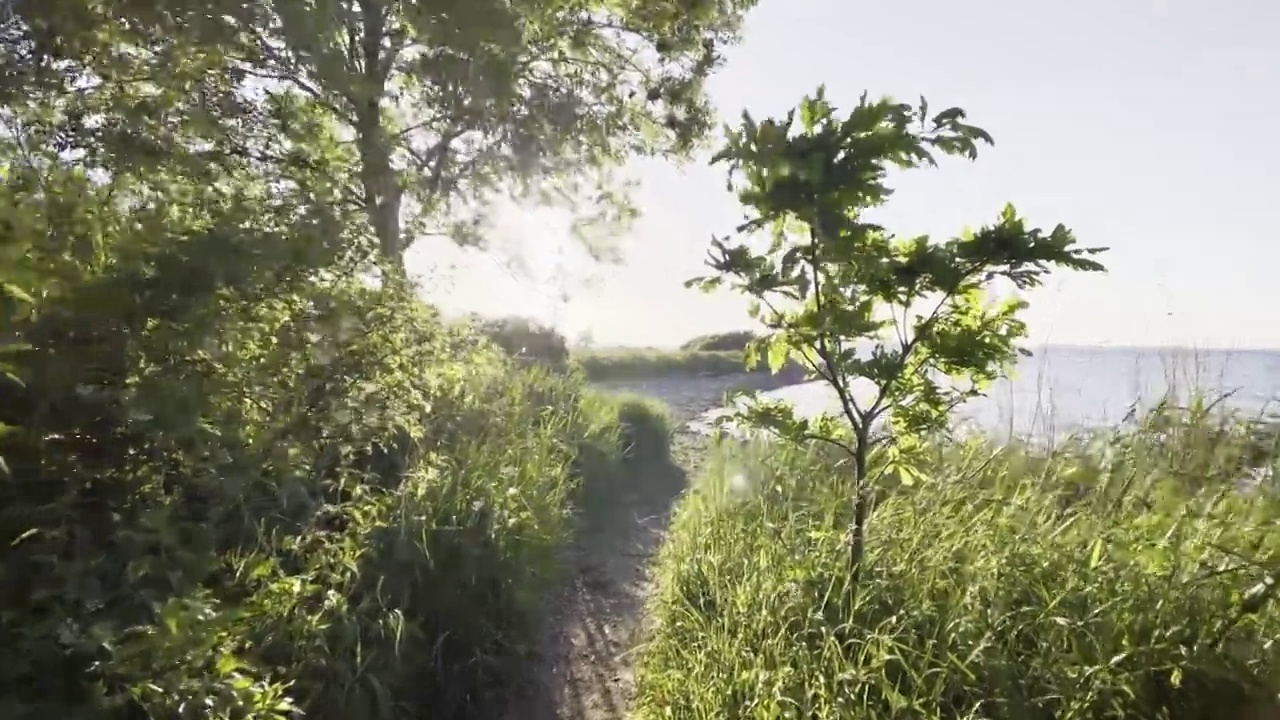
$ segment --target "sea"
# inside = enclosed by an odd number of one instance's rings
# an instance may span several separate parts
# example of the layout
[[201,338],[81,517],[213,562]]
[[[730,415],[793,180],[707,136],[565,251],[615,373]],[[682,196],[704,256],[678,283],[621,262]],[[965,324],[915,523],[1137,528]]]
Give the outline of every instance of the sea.
[[[1207,350],[1183,348],[1139,348],[1051,346],[1032,349],[1032,355],[1021,359],[1012,375],[989,388],[985,396],[968,402],[954,413],[953,422],[994,436],[1048,439],[1121,424],[1166,398],[1178,403],[1197,395],[1212,400],[1222,398],[1220,406],[1244,414],[1265,418],[1280,411],[1280,350]],[[833,391],[821,382],[786,387],[763,395],[791,402],[801,417],[839,409]]]

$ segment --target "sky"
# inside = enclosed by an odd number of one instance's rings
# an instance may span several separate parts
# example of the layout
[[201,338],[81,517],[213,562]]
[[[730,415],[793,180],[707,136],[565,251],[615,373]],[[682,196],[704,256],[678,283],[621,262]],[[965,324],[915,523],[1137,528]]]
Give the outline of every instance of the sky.
[[[963,4],[930,0],[763,0],[747,19],[743,42],[726,53],[727,63],[710,82],[710,93],[724,120],[734,121],[745,107],[758,117],[783,114],[823,83],[836,109],[851,109],[863,92],[914,101],[924,94],[932,107],[960,106],[996,140],[974,163],[956,162],[899,176],[896,195],[877,217],[898,235],[929,233],[941,238],[991,221],[1007,201],[1032,223],[1047,229],[1060,222],[1072,228],[1082,244],[1106,246],[1107,274],[1057,274],[1030,295],[1026,315],[1032,344],[1280,348],[1280,245],[1275,221],[1264,212],[1265,200],[1280,198],[1280,143],[1270,125],[1280,113],[1280,4],[1263,0],[971,0]],[[702,273],[710,238],[730,232],[744,214],[725,186],[725,168],[647,161],[633,165],[642,216],[618,242],[627,252],[623,264],[593,267],[574,246],[563,218],[547,211],[503,219],[501,232],[522,246],[524,269],[514,271],[493,256],[458,251],[442,240],[421,240],[409,259],[411,269],[426,279],[427,296],[447,311],[526,315],[554,325],[572,340],[589,337],[595,344],[672,347],[697,334],[749,327],[745,301],[729,294],[707,295],[681,287],[685,279]]]

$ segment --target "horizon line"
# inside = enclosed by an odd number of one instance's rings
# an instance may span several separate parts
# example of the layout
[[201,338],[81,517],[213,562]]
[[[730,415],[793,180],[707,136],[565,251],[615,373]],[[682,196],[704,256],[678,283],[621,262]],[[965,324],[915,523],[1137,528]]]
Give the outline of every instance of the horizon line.
[[[1090,350],[1160,352],[1256,353],[1280,353],[1280,347],[1264,347],[1260,346],[1244,347],[1197,345],[1170,345],[1164,344],[1142,345],[1111,344],[1053,343],[1043,343],[1023,346],[1027,350]],[[657,345],[611,343],[603,343],[589,346],[570,345],[570,350],[631,350],[680,351],[680,344]]]

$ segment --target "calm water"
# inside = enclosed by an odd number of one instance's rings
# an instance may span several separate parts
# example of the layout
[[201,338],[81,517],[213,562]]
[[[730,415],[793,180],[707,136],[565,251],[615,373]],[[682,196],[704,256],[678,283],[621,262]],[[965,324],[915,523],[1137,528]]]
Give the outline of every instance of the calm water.
[[[1211,394],[1235,392],[1226,403],[1248,414],[1280,409],[1280,351],[1214,351],[1175,349],[1145,349],[1050,347],[1036,350],[1034,356],[1022,359],[1014,376],[993,386],[986,397],[971,402],[957,411],[959,421],[973,423],[992,434],[1047,437],[1086,427],[1110,426],[1121,422],[1132,406],[1148,407],[1168,392],[1183,398],[1193,388]],[[791,401],[802,415],[838,409],[833,393],[821,383],[787,387],[767,395]]]

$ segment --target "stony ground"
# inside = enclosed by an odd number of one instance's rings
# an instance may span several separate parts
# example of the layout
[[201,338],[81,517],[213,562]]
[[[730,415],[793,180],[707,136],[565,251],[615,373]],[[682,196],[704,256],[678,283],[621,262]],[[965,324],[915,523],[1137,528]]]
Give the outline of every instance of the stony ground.
[[766,376],[736,376],[717,378],[676,378],[608,384],[605,389],[646,394],[667,403],[677,430],[672,439],[672,457],[645,469],[643,480],[591,515],[566,559],[568,580],[556,603],[555,618],[542,651],[542,666],[528,698],[511,709],[506,720],[612,720],[626,718],[633,689],[630,651],[634,645],[649,584],[648,568],[665,532],[673,505],[695,471],[705,447],[705,438],[687,429],[685,424],[709,410],[721,407],[726,390],[749,385],[763,389],[779,384]]

